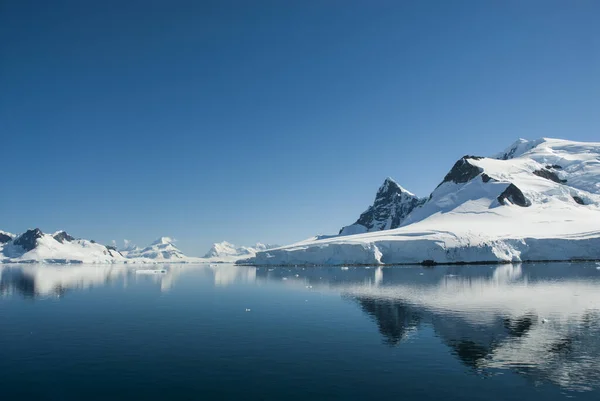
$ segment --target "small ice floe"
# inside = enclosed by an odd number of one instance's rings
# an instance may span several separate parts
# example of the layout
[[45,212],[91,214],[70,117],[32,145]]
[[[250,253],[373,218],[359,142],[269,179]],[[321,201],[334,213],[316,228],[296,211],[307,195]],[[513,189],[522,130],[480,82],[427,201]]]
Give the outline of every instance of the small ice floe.
[[343,266],[342,265],[341,270],[349,270],[349,267],[347,266]]
[[419,275],[424,275],[424,273],[419,273]]
[[287,280],[287,277],[283,277],[282,280]]
[[457,277],[457,275],[451,274],[447,274],[446,277],[453,278],[453,277]]
[[299,274],[296,274],[295,277],[299,277]]
[[140,270],[136,270],[136,274],[166,274],[167,272],[166,270],[162,269],[138,269]]
[[312,289],[313,288],[312,285],[307,285],[306,288],[308,289]]
[[543,324],[544,322],[544,324],[549,322],[549,320],[545,318],[544,317],[541,321]]
[[250,308],[246,308],[245,311],[245,312],[249,312],[252,310]]

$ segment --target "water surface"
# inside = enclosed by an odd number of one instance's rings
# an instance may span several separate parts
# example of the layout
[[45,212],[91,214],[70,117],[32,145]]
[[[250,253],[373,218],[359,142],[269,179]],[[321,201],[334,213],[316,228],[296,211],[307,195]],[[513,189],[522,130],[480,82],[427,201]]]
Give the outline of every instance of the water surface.
[[0,267],[0,391],[6,400],[187,400],[212,399],[277,400],[379,400],[418,399],[447,400],[600,399],[600,266],[594,263],[561,264],[360,268],[260,268],[219,265],[208,266],[170,265],[148,268],[161,270],[138,272],[132,267],[11,265]]

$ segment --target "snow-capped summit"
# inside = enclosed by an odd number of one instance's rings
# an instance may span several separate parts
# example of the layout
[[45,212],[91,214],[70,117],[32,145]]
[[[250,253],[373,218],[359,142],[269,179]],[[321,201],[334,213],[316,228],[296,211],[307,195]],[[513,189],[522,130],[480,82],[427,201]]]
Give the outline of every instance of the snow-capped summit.
[[233,262],[243,258],[253,257],[258,252],[278,247],[275,245],[258,243],[253,246],[242,246],[238,247],[226,241],[217,243],[214,243],[209,250],[204,256],[204,258],[212,262]]
[[64,243],[64,241],[73,241],[76,239],[70,235],[65,231],[57,231],[52,235],[54,239],[58,241],[59,242]]
[[174,240],[170,237],[163,236],[154,241],[148,246],[141,249],[137,247],[134,247],[129,250],[124,252],[125,256],[129,259],[141,258],[155,260],[177,261],[186,259],[186,257],[174,244]]
[[378,190],[373,204],[366,211],[362,213],[357,221],[352,225],[343,227],[340,231],[338,235],[349,235],[375,231],[393,229],[399,227],[407,216],[417,207],[423,204],[427,200],[419,198],[399,185],[396,181],[388,177]]
[[172,244],[176,241],[174,239],[170,237],[163,236],[161,237],[160,237],[151,244],[152,245],[165,245]]
[[520,138],[509,147],[502,152],[499,153],[492,156],[492,158],[503,160],[508,160],[513,158],[518,157],[542,143],[546,141],[546,138],[542,138],[535,140],[528,140]]
[[[575,259],[600,260],[600,143],[588,143],[546,138],[531,141],[520,140],[493,157],[465,156],[458,160],[424,203],[407,214],[398,228],[345,236],[319,237],[276,249],[258,253],[251,263],[260,264],[332,264],[415,263],[514,262],[530,260],[571,260]],[[389,184],[381,187],[383,194],[391,189]]]
[[232,244],[226,241],[223,241],[219,243],[214,243],[209,250],[204,256],[204,258],[209,258],[238,255],[238,251],[236,247]]

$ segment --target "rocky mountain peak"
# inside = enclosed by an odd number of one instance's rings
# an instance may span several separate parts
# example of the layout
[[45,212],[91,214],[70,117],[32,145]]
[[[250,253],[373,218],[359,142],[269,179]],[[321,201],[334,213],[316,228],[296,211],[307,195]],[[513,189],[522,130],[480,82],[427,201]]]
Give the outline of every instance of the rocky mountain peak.
[[53,236],[53,238],[57,241],[61,243],[63,243],[66,241],[70,242],[75,240],[75,238],[70,235],[65,231],[57,231]]
[[399,185],[396,181],[388,177],[378,189],[373,205],[363,212],[355,223],[349,226],[343,227],[340,231],[340,235],[349,235],[362,232],[383,230],[397,228],[408,215],[418,206],[426,201],[419,198]]
[[0,244],[2,244],[6,243],[10,241],[14,238],[14,235],[3,231],[0,231]]
[[14,240],[14,244],[19,246],[27,252],[33,250],[37,245],[37,239],[42,238],[43,234],[39,228],[34,228],[36,229],[31,229],[22,234]]

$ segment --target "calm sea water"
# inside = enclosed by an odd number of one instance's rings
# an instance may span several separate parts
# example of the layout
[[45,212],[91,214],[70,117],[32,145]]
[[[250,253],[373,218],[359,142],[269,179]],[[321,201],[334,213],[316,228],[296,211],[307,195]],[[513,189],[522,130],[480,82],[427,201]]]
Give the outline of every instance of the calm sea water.
[[0,393],[3,400],[472,400],[553,400],[566,399],[600,400],[600,266],[595,263],[444,267],[326,268],[260,268],[228,266],[159,266],[162,272],[138,271],[134,268],[18,265],[0,267]]

